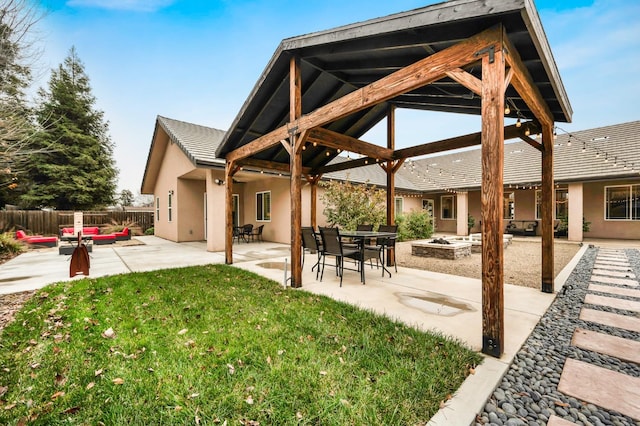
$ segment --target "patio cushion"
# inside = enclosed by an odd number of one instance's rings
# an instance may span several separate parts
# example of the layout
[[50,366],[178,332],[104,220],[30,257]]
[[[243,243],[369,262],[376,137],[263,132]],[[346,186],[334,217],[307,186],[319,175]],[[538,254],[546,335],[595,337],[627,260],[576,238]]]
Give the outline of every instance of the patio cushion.
[[93,235],[92,237],[93,243],[97,245],[110,244],[115,243],[117,237],[113,234],[100,234],[98,235]]

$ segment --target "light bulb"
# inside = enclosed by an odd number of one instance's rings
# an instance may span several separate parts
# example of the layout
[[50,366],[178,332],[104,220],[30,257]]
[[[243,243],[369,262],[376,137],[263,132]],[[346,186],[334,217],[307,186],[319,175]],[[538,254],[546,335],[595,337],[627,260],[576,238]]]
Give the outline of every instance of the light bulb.
[[520,118],[518,118],[516,122],[516,127],[519,128],[520,128],[522,124]]

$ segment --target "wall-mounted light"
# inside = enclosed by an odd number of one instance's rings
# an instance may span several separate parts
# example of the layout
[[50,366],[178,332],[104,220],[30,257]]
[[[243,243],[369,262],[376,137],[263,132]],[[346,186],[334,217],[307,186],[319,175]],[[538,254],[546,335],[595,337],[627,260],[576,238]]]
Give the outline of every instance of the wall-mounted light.
[[220,186],[224,185],[225,184],[224,180],[216,179],[215,178],[214,183]]
[[169,195],[174,195],[174,190],[169,190]]

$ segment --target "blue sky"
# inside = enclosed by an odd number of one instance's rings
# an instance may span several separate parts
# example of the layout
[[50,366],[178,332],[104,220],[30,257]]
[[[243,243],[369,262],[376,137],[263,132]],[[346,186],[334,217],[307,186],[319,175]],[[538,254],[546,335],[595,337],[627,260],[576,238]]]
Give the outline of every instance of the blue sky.
[[[46,87],[49,71],[63,61],[71,46],[75,46],[90,78],[98,108],[104,111],[115,146],[114,156],[120,172],[119,189],[130,189],[135,195],[139,191],[157,115],[227,130],[279,43],[282,39],[425,6],[437,1],[312,0],[303,2],[288,0],[40,0],[46,15],[40,23],[39,34],[43,51],[37,85]],[[636,0],[582,0],[568,1],[536,0],[536,5],[574,112],[572,124],[558,123],[567,132],[640,119],[637,101],[640,91],[640,3]],[[479,131],[480,118],[460,115],[400,111],[397,116],[397,148]],[[384,131],[375,127],[362,139],[384,145]]]

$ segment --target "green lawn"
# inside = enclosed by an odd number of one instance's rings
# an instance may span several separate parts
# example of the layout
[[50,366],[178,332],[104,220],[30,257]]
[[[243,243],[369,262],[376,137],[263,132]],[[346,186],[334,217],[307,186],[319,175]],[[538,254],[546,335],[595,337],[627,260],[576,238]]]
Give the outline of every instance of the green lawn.
[[441,402],[456,390],[482,357],[452,341],[422,332],[358,308],[299,290],[285,289],[273,281],[223,264],[113,276],[54,284],[38,292],[0,335],[0,424],[104,424],[108,425],[203,424],[254,425],[311,424],[335,425],[356,424],[408,425],[426,422],[438,409]]

